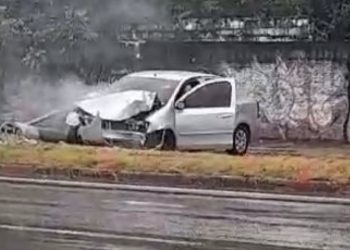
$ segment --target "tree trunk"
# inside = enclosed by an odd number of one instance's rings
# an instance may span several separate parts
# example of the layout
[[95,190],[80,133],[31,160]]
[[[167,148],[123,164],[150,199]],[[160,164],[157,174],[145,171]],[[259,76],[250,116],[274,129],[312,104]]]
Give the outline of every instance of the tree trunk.
[[[5,66],[3,62],[4,58],[2,55],[4,54],[2,53],[1,52],[1,47],[0,50],[0,58],[2,58],[2,61],[0,61],[0,107],[3,105],[1,105],[4,100],[4,93],[5,77],[5,68],[4,68]],[[1,113],[1,108],[0,110],[0,115]]]
[[3,121],[3,112],[2,107],[4,107],[5,100],[4,91],[5,77],[4,68],[3,70],[1,63],[0,65],[0,125]]
[[346,118],[344,125],[343,132],[344,139],[346,143],[350,143],[350,138],[349,134],[350,130],[349,126],[350,124],[350,61],[348,61],[347,64],[347,69],[348,71],[346,77],[348,83],[347,87],[347,91],[348,107]]

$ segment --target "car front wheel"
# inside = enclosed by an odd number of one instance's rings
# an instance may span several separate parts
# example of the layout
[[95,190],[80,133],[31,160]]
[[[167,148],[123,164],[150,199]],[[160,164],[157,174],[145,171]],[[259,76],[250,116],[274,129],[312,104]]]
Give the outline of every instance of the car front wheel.
[[246,154],[248,150],[249,145],[250,137],[249,129],[244,126],[239,126],[235,131],[233,135],[233,148],[228,152],[234,155],[237,155],[242,156]]
[[174,133],[170,130],[161,130],[154,132],[147,135],[147,138],[145,144],[145,148],[150,149],[156,149],[164,151],[172,151],[176,150],[176,139]]
[[163,131],[163,138],[162,143],[161,150],[166,151],[172,151],[176,150],[176,141],[175,136],[172,131],[168,130],[164,130],[166,131]]

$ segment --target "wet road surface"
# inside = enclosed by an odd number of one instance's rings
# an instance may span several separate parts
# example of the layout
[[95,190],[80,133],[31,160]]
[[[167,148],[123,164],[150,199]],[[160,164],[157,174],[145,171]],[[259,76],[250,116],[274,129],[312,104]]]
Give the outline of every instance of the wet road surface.
[[282,201],[254,198],[228,198],[211,196],[118,190],[112,190],[33,185],[0,182],[0,250],[27,250],[46,249],[50,250],[101,249],[131,249],[214,249],[262,250],[316,249],[325,250],[350,249],[350,203],[312,203],[300,201]]

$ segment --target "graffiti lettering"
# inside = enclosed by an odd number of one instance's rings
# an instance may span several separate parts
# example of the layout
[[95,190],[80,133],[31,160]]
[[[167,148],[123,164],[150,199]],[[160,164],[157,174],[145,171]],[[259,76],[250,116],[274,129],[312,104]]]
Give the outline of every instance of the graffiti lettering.
[[[235,77],[240,88],[245,90],[250,96],[255,98],[261,103],[262,115],[261,126],[266,128],[266,136],[299,139],[343,139],[342,127],[346,117],[346,112],[348,103],[347,98],[347,83],[345,76],[347,71],[345,66],[329,61],[309,61],[302,58],[290,61],[285,61],[281,57],[277,57],[275,64],[262,64],[255,60],[250,66],[239,69],[226,63],[220,64],[220,70],[224,75]],[[279,134],[275,133],[277,127]]]

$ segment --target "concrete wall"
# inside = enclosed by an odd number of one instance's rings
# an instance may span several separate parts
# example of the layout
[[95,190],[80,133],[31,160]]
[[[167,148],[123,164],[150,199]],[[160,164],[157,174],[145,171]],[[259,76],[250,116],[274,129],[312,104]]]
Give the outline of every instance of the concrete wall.
[[345,66],[339,63],[328,61],[310,61],[302,59],[289,61],[277,57],[275,63],[265,63],[253,62],[249,65],[243,68],[238,68],[231,64],[224,63],[220,66],[222,74],[235,77],[240,88],[240,91],[244,91],[250,96],[255,98],[260,102],[262,110],[262,117],[261,121],[262,131],[262,136],[272,138],[295,139],[329,139],[344,140],[343,128],[346,120],[348,106],[347,91],[347,83],[345,76],[347,70]]
[[205,69],[236,78],[241,90],[258,100],[262,108],[262,114],[261,124],[263,137],[290,139],[308,139],[343,140],[347,137],[344,133],[348,112],[348,84],[346,77],[348,70],[345,63],[348,57],[348,45],[344,44],[306,43],[271,43],[267,44],[247,43],[150,43],[144,45],[141,50],[142,59],[140,68],[169,69],[188,69],[192,70]]
[[286,59],[297,59],[301,55],[307,59],[339,61],[346,61],[350,50],[350,45],[345,43],[315,43],[293,42],[276,42],[270,43],[248,42],[147,42],[140,45],[142,57],[140,63],[143,67],[150,68],[179,68],[194,69],[200,67],[206,67],[214,70],[221,62],[235,63],[242,65],[251,63],[255,58],[259,61],[265,63],[273,63],[278,55]]

